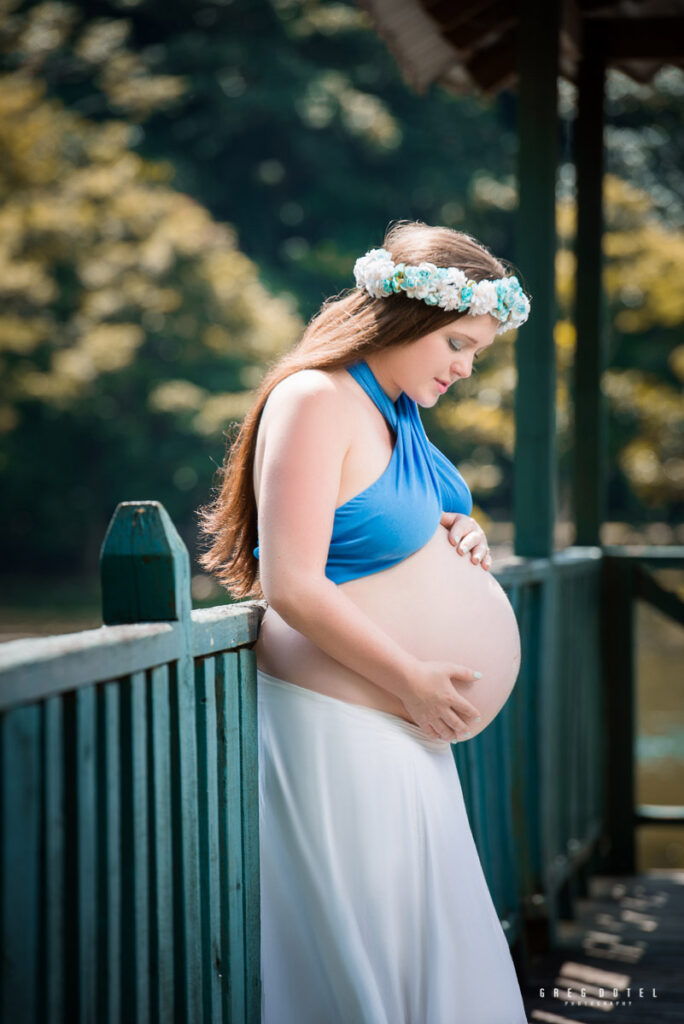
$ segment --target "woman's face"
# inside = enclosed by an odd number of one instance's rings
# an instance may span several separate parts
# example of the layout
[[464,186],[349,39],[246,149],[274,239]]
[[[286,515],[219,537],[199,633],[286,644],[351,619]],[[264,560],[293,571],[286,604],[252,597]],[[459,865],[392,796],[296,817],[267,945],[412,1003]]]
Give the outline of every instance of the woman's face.
[[452,383],[471,376],[473,361],[494,342],[499,321],[489,314],[474,316],[467,314],[407,345],[392,346],[374,354],[367,360],[382,387],[394,402],[403,391],[421,407],[432,407]]

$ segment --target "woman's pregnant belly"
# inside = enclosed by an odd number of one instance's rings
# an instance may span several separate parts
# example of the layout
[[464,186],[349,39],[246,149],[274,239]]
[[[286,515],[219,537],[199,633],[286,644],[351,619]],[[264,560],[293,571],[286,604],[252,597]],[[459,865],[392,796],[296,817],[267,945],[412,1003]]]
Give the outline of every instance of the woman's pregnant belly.
[[[490,723],[508,699],[519,673],[521,650],[516,618],[507,596],[492,574],[471,562],[469,554],[459,555],[448,539],[447,530],[440,524],[427,544],[399,564],[388,569],[339,584],[340,588],[365,614],[412,655],[426,661],[448,661],[482,672],[482,678],[471,682],[454,681],[455,687],[476,707],[482,718],[470,728],[473,737]],[[368,705],[412,721],[399,698],[328,655],[301,633],[293,629],[269,606],[263,619],[255,649],[258,668],[271,675],[352,703]]]

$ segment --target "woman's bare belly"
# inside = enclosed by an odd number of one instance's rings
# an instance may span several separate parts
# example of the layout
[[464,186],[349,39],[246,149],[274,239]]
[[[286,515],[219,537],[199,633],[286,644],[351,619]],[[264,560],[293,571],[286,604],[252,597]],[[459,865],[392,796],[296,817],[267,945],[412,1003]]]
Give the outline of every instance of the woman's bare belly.
[[[399,564],[382,571],[338,584],[348,597],[403,648],[421,660],[445,660],[483,672],[482,678],[471,682],[455,681],[455,686],[479,711],[482,720],[470,728],[473,736],[487,726],[503,706],[511,692],[519,673],[521,650],[516,618],[507,596],[492,574],[471,562],[469,553],[460,556],[449,540],[446,528],[440,524],[427,544]],[[269,606],[264,616],[255,648],[258,668],[265,673],[348,702],[369,706],[413,721],[398,697],[329,656],[305,636],[291,627]]]

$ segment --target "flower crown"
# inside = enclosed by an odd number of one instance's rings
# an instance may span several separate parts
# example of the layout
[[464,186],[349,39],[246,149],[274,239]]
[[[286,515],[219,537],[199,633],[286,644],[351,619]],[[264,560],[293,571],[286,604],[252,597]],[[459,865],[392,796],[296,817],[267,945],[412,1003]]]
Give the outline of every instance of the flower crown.
[[402,263],[395,264],[388,250],[380,248],[371,250],[355,261],[354,272],[357,287],[364,289],[374,298],[383,298],[402,290],[408,297],[421,299],[431,306],[439,306],[446,310],[467,311],[471,315],[490,314],[501,322],[496,334],[518,327],[528,319],[531,304],[516,276],[482,280],[478,282],[468,279],[465,273],[457,267],[442,268],[424,261],[415,266]]

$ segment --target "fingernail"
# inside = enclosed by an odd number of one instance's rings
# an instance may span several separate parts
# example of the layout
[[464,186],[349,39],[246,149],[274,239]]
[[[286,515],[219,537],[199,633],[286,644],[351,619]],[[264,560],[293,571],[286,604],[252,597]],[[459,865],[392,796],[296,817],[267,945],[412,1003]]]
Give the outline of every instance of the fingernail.
[[461,735],[463,739],[471,737],[471,733],[468,731],[465,732],[461,734]]
[[474,556],[474,561],[477,563],[479,563],[480,560],[480,556]]
[[480,717],[479,715],[475,717],[474,720],[476,722],[481,720],[481,715]]
[[474,672],[474,677],[479,679],[480,678],[482,677],[482,673],[478,671]]

